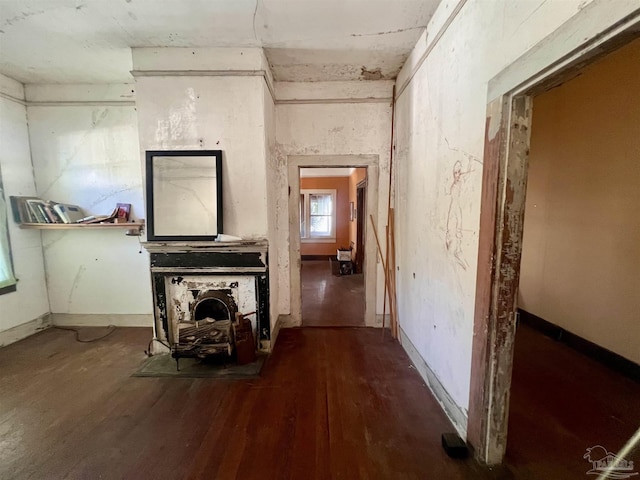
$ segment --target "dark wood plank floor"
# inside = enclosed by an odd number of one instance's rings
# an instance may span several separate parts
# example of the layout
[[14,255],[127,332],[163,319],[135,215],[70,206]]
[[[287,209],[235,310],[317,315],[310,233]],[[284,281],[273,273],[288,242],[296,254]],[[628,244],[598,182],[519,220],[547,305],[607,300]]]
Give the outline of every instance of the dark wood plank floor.
[[[130,479],[453,479],[484,478],[484,473],[470,461],[455,461],[447,458],[440,446],[440,433],[452,430],[436,401],[432,398],[399,345],[387,337],[383,341],[379,330],[359,328],[319,329],[293,329],[281,331],[276,350],[268,360],[259,379],[236,381],[214,379],[136,378],[130,376],[144,358],[143,352],[151,332],[147,329],[120,329],[104,340],[90,344],[75,343],[72,332],[51,329],[0,350],[0,478],[5,479]],[[100,329],[83,329],[82,336],[99,335]]]
[[[640,423],[640,386],[554,341],[521,327],[518,333],[507,459],[505,468],[488,471],[472,462],[448,459],[440,446],[440,433],[453,430],[399,345],[376,330],[363,328],[283,329],[277,346],[258,379],[237,381],[215,379],[135,378],[130,376],[143,360],[149,329],[119,329],[102,341],[90,344],[76,343],[71,332],[50,329],[0,350],[0,479],[10,479],[398,479],[468,479],[503,478],[555,480],[585,478],[590,465],[582,458],[586,448],[600,443],[615,453]],[[99,336],[103,329],[82,329],[82,336]],[[640,463],[637,449],[629,459]]]
[[304,260],[302,264],[301,273],[302,295],[302,318],[304,326],[364,326],[365,295],[364,288],[364,274],[337,276],[331,274],[331,265],[328,260]]
[[[640,388],[639,384],[559,342],[553,340],[524,324],[520,324],[516,336],[506,463],[516,471],[519,479],[539,479],[570,480],[587,477],[586,473],[592,466],[583,457],[589,447],[601,445],[609,451],[617,453],[640,426]],[[635,472],[640,472],[640,445],[626,457],[636,465]]]

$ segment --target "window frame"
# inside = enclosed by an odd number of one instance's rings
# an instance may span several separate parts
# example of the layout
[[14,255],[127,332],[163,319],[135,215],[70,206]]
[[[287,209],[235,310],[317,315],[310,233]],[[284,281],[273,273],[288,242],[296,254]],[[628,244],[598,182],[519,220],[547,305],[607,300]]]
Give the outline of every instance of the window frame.
[[[0,295],[11,293],[17,291],[17,280],[15,272],[15,268],[13,258],[13,254],[9,229],[9,205],[6,200],[4,189],[2,183],[2,173],[0,169],[0,206],[4,211],[0,216],[0,222],[4,222],[4,225],[0,225],[0,235],[6,234],[6,238],[0,238],[0,248],[2,248],[5,244],[7,249],[6,256],[8,270],[11,277],[7,280],[8,284],[0,287]],[[0,257],[4,257],[6,252],[0,252]]]
[[[336,243],[337,207],[336,203],[337,193],[337,189],[300,189],[300,234],[300,239],[302,243]],[[310,209],[310,195],[326,195],[331,195],[332,201],[332,207],[330,224],[331,228],[329,236],[312,235],[309,228],[311,216]],[[303,229],[303,221],[304,223],[304,232]]]

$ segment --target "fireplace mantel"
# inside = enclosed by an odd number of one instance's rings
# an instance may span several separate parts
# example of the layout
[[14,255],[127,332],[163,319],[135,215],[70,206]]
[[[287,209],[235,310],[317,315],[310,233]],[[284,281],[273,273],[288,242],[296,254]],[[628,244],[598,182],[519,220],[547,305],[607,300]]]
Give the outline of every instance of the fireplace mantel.
[[266,252],[268,248],[268,244],[267,240],[243,240],[241,241],[220,242],[210,241],[201,241],[181,242],[177,241],[169,242],[142,242],[143,247],[151,253],[165,253],[196,252],[200,251],[205,252],[239,252],[237,253],[256,251]]
[[[205,289],[208,284],[212,288],[225,282],[240,287],[237,291],[251,297],[249,302],[242,298],[235,299],[240,304],[244,303],[254,305],[256,310],[254,326],[259,349],[268,350],[270,345],[269,295],[268,272],[268,243],[265,239],[227,242],[199,241],[143,242],[143,246],[150,254],[150,267],[152,278],[155,325],[155,338],[166,343],[171,337],[169,333],[176,314],[173,310],[179,302],[171,295],[177,295],[177,289],[186,282],[196,283]],[[182,292],[182,307],[184,311],[184,292]]]

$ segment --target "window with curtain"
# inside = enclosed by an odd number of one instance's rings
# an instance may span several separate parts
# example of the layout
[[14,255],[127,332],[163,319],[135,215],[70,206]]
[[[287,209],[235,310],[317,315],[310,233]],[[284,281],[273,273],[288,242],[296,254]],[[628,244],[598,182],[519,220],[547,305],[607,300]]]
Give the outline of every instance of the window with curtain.
[[2,184],[2,177],[0,171],[0,294],[12,292],[16,290],[16,280],[14,276],[12,264],[8,228],[8,205],[5,199],[4,190]]
[[301,190],[300,201],[300,233],[302,241],[313,242],[322,241],[331,242],[335,242],[336,214],[336,189],[320,190],[313,190],[305,189]]

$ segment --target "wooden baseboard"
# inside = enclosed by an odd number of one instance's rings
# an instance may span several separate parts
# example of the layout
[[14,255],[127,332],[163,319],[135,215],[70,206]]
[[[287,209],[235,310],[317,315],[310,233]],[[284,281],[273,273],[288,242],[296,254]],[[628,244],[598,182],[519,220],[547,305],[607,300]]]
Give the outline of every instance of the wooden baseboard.
[[468,414],[466,409],[457,405],[437,376],[422,357],[401,327],[400,326],[399,331],[402,346],[418,372],[442,408],[455,429],[461,438],[466,439]]
[[336,255],[301,255],[301,260],[323,260],[336,259]]
[[585,339],[558,326],[524,310],[519,309],[520,317],[521,322],[539,331],[545,335],[551,338],[564,343],[568,346],[612,369],[640,383],[640,365],[588,340]]
[[68,326],[80,326],[103,327],[113,325],[119,327],[153,327],[153,316],[150,314],[75,314],[51,313],[51,322],[53,325]]
[[46,313],[35,319],[13,327],[4,331],[0,331],[0,347],[14,343],[21,340],[42,330],[49,328],[51,323],[49,313]]

